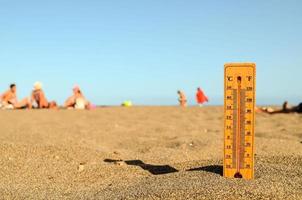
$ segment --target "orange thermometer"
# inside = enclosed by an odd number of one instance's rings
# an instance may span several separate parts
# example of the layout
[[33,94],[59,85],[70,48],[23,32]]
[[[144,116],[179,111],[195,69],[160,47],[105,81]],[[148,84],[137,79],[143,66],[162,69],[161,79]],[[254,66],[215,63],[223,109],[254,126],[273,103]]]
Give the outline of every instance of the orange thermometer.
[[224,177],[231,178],[241,178],[249,180],[254,178],[254,145],[255,123],[255,95],[256,65],[253,63],[230,63],[225,65],[225,74],[224,83],[225,87],[224,106]]

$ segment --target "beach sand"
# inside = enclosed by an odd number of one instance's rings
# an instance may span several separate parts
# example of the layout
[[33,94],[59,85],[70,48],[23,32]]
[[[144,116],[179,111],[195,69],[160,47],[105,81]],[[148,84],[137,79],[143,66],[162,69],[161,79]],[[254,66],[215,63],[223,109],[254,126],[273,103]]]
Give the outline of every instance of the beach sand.
[[188,108],[168,107],[137,107],[127,108],[109,107],[88,111],[74,111],[70,110],[50,111],[45,110],[19,111],[0,111],[0,199],[235,199],[302,199],[302,115],[294,114],[283,114],[277,115],[257,114],[256,127],[256,170],[255,180],[250,181],[229,179],[222,178],[223,134],[223,107]]

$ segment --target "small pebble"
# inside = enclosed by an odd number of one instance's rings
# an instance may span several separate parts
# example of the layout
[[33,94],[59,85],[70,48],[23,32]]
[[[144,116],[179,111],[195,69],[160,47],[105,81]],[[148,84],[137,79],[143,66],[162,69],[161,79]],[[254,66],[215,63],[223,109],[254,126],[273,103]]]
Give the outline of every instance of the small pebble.
[[117,161],[119,162],[115,162],[115,165],[122,166],[126,164],[122,161]]
[[80,172],[84,171],[85,167],[85,166],[82,162],[78,167],[78,171]]

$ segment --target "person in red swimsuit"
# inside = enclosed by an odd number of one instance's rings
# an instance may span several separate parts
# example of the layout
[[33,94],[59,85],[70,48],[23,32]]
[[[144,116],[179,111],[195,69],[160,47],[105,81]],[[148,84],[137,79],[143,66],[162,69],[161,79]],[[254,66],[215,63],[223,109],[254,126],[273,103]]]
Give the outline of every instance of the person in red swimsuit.
[[204,93],[201,88],[198,88],[197,91],[196,96],[197,104],[200,106],[202,106],[204,103],[209,101],[208,98]]

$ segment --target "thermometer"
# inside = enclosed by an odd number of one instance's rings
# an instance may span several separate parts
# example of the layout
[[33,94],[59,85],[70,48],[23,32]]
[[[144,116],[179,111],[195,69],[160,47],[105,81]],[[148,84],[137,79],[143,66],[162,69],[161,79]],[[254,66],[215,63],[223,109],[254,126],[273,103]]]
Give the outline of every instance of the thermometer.
[[241,178],[249,180],[254,178],[254,143],[255,121],[255,95],[256,65],[253,63],[230,63],[225,65],[225,73],[224,82],[225,86],[224,107],[224,177],[231,178]]

